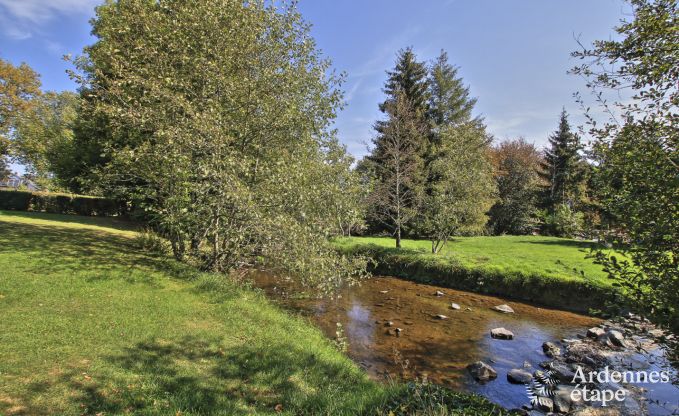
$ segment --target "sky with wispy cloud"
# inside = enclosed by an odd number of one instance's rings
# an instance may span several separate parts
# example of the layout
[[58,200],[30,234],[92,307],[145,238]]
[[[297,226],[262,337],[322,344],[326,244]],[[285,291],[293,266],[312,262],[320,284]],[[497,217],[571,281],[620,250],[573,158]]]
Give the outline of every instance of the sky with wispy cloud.
[[[348,73],[344,87],[346,106],[337,119],[336,125],[341,140],[355,156],[363,156],[373,135],[372,124],[379,118],[378,103],[383,100],[382,86],[400,48],[411,46],[421,60],[430,61],[444,48],[478,102],[476,112],[485,118],[489,130],[498,141],[521,136],[543,147],[550,133],[556,128],[560,111],[564,107],[571,113],[574,125],[582,122],[581,112],[572,96],[575,91],[586,92],[583,80],[567,74],[567,70],[579,62],[569,56],[578,46],[576,38],[587,44],[593,40],[614,37],[613,27],[629,14],[629,7],[619,0],[300,0],[299,7],[306,20],[313,24],[312,32],[324,54],[332,59],[335,69]],[[76,88],[65,72],[70,65],[61,58],[66,54],[78,55],[84,46],[93,42],[89,23],[100,0],[0,0],[0,57],[16,64],[26,62],[41,74],[44,89],[59,90]]]

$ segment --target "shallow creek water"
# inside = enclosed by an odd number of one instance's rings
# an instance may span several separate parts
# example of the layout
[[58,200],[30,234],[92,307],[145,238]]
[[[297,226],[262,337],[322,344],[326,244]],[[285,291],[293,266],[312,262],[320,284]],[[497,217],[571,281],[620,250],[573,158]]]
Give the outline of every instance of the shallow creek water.
[[[572,313],[542,308],[498,298],[426,285],[388,277],[377,277],[343,291],[338,299],[300,299],[295,296],[297,292],[290,283],[263,273],[255,273],[253,277],[255,284],[287,307],[305,314],[330,337],[335,337],[337,322],[341,323],[348,346],[348,355],[375,378],[422,378],[460,390],[479,393],[508,408],[516,408],[529,402],[524,386],[507,383],[506,374],[511,368],[522,368],[527,360],[534,368],[547,359],[542,352],[542,342],[571,338],[600,322],[596,319]],[[466,365],[482,359],[498,371],[498,379],[485,384],[480,384],[472,380],[465,369]],[[504,327],[514,333],[515,339],[510,341],[491,339],[490,329]],[[492,306],[507,304],[514,308],[515,314],[504,314],[493,310]],[[451,309],[452,302],[459,304],[460,310]],[[438,319],[435,315],[446,315],[448,319]],[[442,296],[435,295],[437,290],[444,292]],[[395,334],[395,328],[401,328],[402,332]]]

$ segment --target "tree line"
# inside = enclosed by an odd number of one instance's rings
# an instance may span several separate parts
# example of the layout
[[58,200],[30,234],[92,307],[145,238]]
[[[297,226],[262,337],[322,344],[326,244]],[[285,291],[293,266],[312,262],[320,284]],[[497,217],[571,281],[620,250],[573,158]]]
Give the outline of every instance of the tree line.
[[[676,0],[631,0],[633,19],[616,27],[620,41],[600,41],[573,54],[584,62],[570,71],[587,79],[596,103],[615,118],[602,124],[591,118],[586,131],[594,143],[585,147],[563,111],[544,152],[522,138],[496,143],[474,111],[475,100],[444,51],[432,63],[420,62],[411,47],[398,52],[395,67],[388,72],[370,154],[356,163],[337,140],[331,125],[342,102],[342,76],[332,72],[330,61],[321,55],[294,3],[279,8],[257,2],[241,4],[224,0],[150,1],[109,2],[97,8],[92,31],[97,40],[72,61],[79,92],[41,92],[38,75],[25,64],[17,66],[0,59],[0,176],[8,175],[8,157],[20,162],[44,188],[110,196],[134,202],[147,222],[171,242],[173,255],[206,269],[227,271],[247,266],[270,267],[295,276],[310,284],[328,287],[365,276],[365,259],[349,259],[338,255],[327,241],[334,236],[361,233],[393,235],[397,247],[405,236],[430,239],[435,254],[455,235],[547,233],[564,236],[587,236],[610,240],[631,256],[627,263],[599,252],[598,259],[615,279],[639,301],[635,307],[677,327],[679,199],[677,136],[679,47]],[[631,90],[633,103],[606,102],[604,91]],[[589,110],[581,96],[584,113]]]

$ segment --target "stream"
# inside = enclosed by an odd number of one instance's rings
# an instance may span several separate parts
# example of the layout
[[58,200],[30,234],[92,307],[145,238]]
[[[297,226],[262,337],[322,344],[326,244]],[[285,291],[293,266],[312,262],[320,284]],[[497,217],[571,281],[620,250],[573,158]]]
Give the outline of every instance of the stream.
[[[252,277],[255,286],[263,289],[268,296],[288,308],[307,316],[330,338],[335,338],[339,322],[347,347],[347,354],[373,378],[382,380],[390,378],[402,380],[425,379],[461,391],[478,393],[507,408],[518,408],[529,403],[525,385],[508,383],[506,373],[513,368],[539,368],[539,364],[546,360],[542,347],[544,342],[575,338],[603,321],[599,319],[568,312],[543,308],[500,298],[417,283],[390,277],[377,277],[341,291],[336,299],[304,298],[290,281],[257,271]],[[678,409],[679,389],[670,384],[658,389],[649,389],[649,403],[663,403],[647,414],[671,414]],[[480,360],[490,364],[498,373],[497,379],[486,383],[480,383],[474,380],[466,369],[467,365]],[[490,330],[501,326],[514,334],[514,340],[491,339]],[[509,305],[516,313],[501,313],[492,308],[504,304]],[[454,302],[460,309],[453,309]]]

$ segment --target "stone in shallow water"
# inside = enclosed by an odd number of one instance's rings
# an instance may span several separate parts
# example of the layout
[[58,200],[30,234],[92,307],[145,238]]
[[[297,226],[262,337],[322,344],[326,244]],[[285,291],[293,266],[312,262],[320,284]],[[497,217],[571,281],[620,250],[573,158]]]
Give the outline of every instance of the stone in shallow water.
[[619,331],[615,330],[611,330],[609,331],[608,332],[608,337],[612,344],[619,347],[624,347],[625,345],[625,338],[623,334]]
[[451,303],[451,309],[458,310],[460,309],[460,305],[459,305],[456,303]]
[[467,368],[471,375],[478,381],[488,381],[497,378],[497,372],[489,365],[481,361],[476,362],[468,365]]
[[443,320],[448,319],[448,316],[440,314],[439,314],[435,316],[436,319]]
[[498,305],[493,308],[495,310],[504,313],[514,313],[514,311],[509,305],[503,304],[502,305]]
[[588,329],[587,334],[588,337],[593,338],[597,338],[604,334],[605,332],[605,330],[599,327],[595,327]]
[[507,374],[507,379],[510,383],[517,384],[525,384],[529,383],[532,379],[532,374],[524,370],[520,369],[511,369]]
[[546,412],[552,412],[554,407],[554,405],[553,400],[547,397],[538,397],[537,402],[535,406],[538,410]]
[[492,338],[497,339],[507,340],[511,340],[514,338],[514,334],[510,331],[502,327],[501,328],[497,328],[493,329],[490,331],[491,335]]
[[444,292],[443,292],[439,290],[438,289],[435,293],[435,296],[440,297],[440,296],[444,296]]
[[561,349],[553,343],[551,342],[547,342],[543,343],[542,347],[544,354],[551,358],[556,357],[561,355]]

